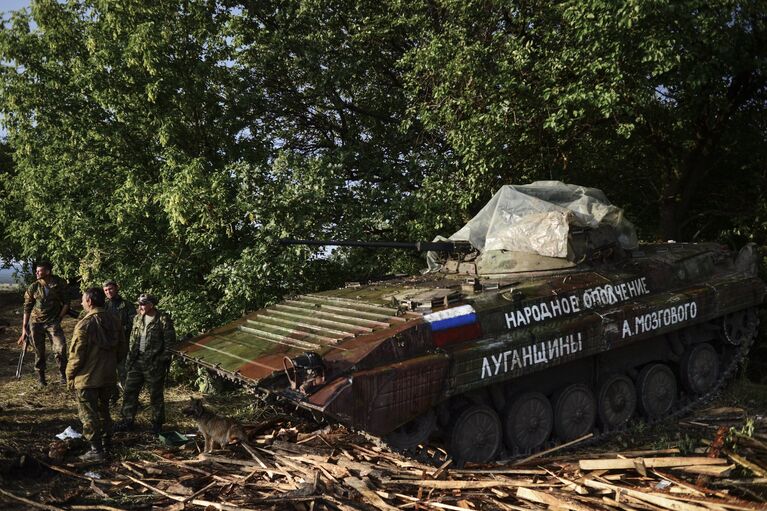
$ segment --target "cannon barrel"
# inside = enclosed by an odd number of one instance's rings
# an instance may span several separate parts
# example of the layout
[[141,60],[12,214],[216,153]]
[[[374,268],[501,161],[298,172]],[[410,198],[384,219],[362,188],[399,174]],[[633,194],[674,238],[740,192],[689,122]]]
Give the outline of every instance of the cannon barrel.
[[295,239],[284,238],[280,240],[280,244],[287,245],[333,246],[347,246],[371,248],[390,248],[423,251],[437,251],[448,252],[467,251],[471,250],[470,242],[461,240],[455,241],[435,241],[401,242],[379,241],[332,240],[317,240]]

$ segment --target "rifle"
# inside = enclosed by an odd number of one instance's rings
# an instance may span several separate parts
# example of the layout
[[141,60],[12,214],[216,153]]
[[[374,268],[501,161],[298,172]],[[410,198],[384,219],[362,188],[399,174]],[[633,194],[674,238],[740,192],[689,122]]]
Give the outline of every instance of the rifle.
[[[26,334],[22,345],[22,349],[19,358],[16,371],[16,378],[20,380],[25,355],[27,351],[29,343],[29,339],[31,338],[31,331],[28,322],[24,327],[24,331]],[[24,336],[24,333],[21,335]]]

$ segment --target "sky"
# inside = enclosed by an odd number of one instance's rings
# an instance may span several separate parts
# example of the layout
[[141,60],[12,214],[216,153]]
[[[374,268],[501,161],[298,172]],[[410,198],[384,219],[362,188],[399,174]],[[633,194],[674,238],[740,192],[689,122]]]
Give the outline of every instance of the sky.
[[24,7],[28,7],[31,0],[0,0],[0,11],[5,12],[13,11],[18,10]]

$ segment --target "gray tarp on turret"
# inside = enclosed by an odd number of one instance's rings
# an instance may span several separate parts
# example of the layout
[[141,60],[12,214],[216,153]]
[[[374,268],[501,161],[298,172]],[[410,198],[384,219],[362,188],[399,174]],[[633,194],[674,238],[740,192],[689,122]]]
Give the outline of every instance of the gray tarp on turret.
[[621,246],[627,250],[637,247],[637,237],[633,225],[625,218],[621,209],[611,204],[601,190],[554,181],[538,181],[527,185],[507,185],[502,187],[476,216],[449,238],[453,240],[467,240],[482,253],[498,250],[533,253],[549,257],[568,257],[568,234],[571,228],[594,228],[607,225],[614,228]]

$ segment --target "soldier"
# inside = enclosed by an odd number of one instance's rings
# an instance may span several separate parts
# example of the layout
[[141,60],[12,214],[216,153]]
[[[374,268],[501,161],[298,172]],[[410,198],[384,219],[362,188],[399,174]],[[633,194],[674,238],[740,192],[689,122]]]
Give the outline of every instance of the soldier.
[[[115,281],[110,279],[104,282],[102,287],[106,297],[105,310],[112,313],[119,318],[123,329],[125,342],[129,341],[133,320],[136,315],[136,310],[133,304],[123,299],[119,293],[119,287]],[[126,377],[125,358],[120,358],[117,362],[118,385],[124,389]],[[116,385],[114,393],[111,401],[116,403],[119,397],[119,391]]]
[[69,307],[67,295],[67,283],[59,277],[52,274],[52,264],[47,261],[42,261],[36,265],[35,273],[37,280],[29,286],[25,293],[22,333],[18,343],[21,347],[28,336],[24,327],[29,322],[32,337],[31,342],[35,352],[35,368],[38,374],[38,382],[40,389],[47,384],[45,375],[46,367],[46,335],[50,336],[62,383],[66,383],[65,371],[67,363],[66,340],[61,325],[62,318],[67,314]]
[[144,382],[149,387],[150,405],[152,412],[152,432],[160,433],[164,418],[164,383],[171,356],[167,349],[175,343],[176,335],[171,318],[168,314],[156,308],[157,300],[153,295],[143,294],[139,298],[139,314],[134,318],[130,341],[130,349],[126,363],[127,375],[121,412],[122,420],[117,426],[118,431],[131,430],[138,407],[139,394]]
[[82,296],[82,306],[86,314],[77,324],[74,330],[66,372],[69,390],[76,390],[79,414],[83,427],[83,434],[90,443],[91,449],[79,458],[84,461],[103,461],[104,447],[109,448],[111,444],[112,422],[109,411],[109,400],[116,384],[116,366],[118,358],[125,356],[125,345],[119,321],[112,314],[105,311],[105,296],[101,288],[93,287],[86,290]]

